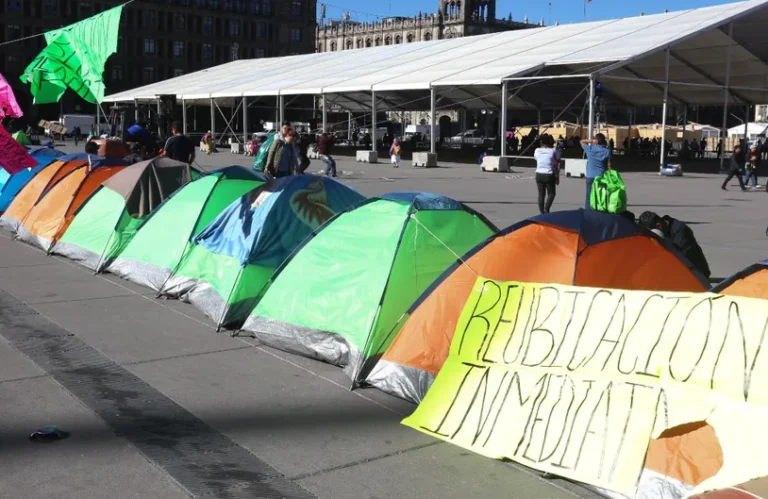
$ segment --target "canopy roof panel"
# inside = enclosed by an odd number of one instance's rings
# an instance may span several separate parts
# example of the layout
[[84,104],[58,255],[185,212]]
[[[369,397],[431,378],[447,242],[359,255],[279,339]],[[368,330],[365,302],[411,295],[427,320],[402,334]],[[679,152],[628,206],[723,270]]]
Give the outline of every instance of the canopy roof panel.
[[723,104],[729,48],[729,22],[734,19],[730,69],[731,103],[753,103],[768,101],[768,11],[768,0],[751,0],[703,8],[613,20],[534,28],[461,38],[266,59],[239,60],[110,96],[105,101],[154,100],[158,95],[175,94],[179,99],[198,100],[287,95],[326,94],[336,106],[355,111],[370,109],[370,91],[375,91],[381,100],[380,109],[424,109],[429,107],[429,89],[435,87],[444,107],[457,104],[471,109],[500,105],[500,96],[492,95],[506,79],[510,81],[511,107],[559,107],[577,97],[585,89],[587,75],[593,74],[602,79],[614,103],[630,105],[658,105],[666,75],[666,48],[670,49],[670,100],[693,105]]

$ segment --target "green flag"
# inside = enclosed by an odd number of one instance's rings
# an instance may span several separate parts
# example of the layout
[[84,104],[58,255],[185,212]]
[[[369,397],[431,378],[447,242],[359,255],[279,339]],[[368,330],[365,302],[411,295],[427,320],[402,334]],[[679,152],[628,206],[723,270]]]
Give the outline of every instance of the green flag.
[[68,87],[75,91],[85,100],[92,103],[102,102],[105,90],[103,75],[106,62],[110,55],[116,52],[117,46],[120,18],[123,6],[118,6],[77,23],[44,34],[48,45],[25,70],[21,77],[21,81],[30,84],[35,104],[57,103]]

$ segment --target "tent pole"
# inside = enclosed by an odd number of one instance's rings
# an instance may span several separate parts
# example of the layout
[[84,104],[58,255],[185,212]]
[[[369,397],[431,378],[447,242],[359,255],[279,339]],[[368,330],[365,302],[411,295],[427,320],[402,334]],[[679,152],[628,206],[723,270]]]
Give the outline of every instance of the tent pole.
[[436,112],[436,93],[435,88],[433,85],[430,89],[430,151],[432,154],[436,154],[436,138],[435,134],[436,122],[435,116]]
[[720,163],[720,169],[724,169],[725,159],[725,153],[727,133],[727,120],[729,96],[729,91],[731,71],[731,56],[733,27],[733,23],[731,20],[728,27],[728,42],[727,57],[726,70],[724,94],[724,104],[722,125],[721,138],[722,148],[721,146]]
[[247,97],[243,96],[242,100],[243,114],[243,143],[246,148],[248,143],[249,138],[249,134],[248,129],[249,129],[248,116],[248,104]]
[[322,133],[327,133],[327,100],[325,95],[324,93],[321,97],[322,101],[321,100],[322,108]]
[[542,118],[541,115],[541,109],[537,109],[537,131],[540,135],[541,131]]
[[505,158],[507,151],[507,146],[506,129],[508,108],[508,104],[507,100],[508,96],[508,84],[506,80],[502,82],[501,91],[501,115],[500,132],[501,156]]
[[371,124],[372,152],[377,152],[377,140],[376,127],[377,109],[376,94],[374,90],[371,93],[372,98],[371,115]]
[[183,133],[186,137],[187,133],[187,108],[186,104],[185,99],[182,98],[181,102],[182,104],[182,123]]
[[748,103],[745,109],[744,128],[744,135],[745,141],[749,141],[748,131],[749,115],[749,111],[750,105],[749,107]]
[[686,135],[688,122],[687,115],[687,104],[684,108],[683,119],[683,143],[686,139]]
[[164,133],[162,125],[162,118],[163,114],[162,107],[162,102],[160,98],[157,98],[156,102],[157,116],[157,122],[158,138],[164,138]]
[[197,119],[197,107],[194,103],[193,106],[193,130],[196,131],[198,130]]
[[595,90],[595,79],[594,75],[590,75],[589,84],[590,84],[589,93],[588,128],[588,138],[593,140],[594,136],[594,112]]
[[279,103],[280,101],[279,96],[276,96],[275,109],[275,127],[274,125],[275,130],[279,130],[281,124],[280,113],[279,109],[280,109]]
[[215,127],[215,103],[213,98],[210,98],[210,131],[213,142],[215,143],[215,136],[216,132]]
[[632,109],[628,107],[628,119],[627,142],[627,146],[625,149],[624,154],[626,157],[629,153],[631,143],[632,135]]
[[281,94],[279,97],[279,123],[277,124],[278,130],[281,127],[283,122],[286,121],[285,114],[285,102],[284,95]]
[[96,135],[97,139],[101,135],[100,130],[101,117],[100,110],[100,106],[97,102],[96,107]]
[[139,104],[138,99],[134,99],[134,113],[135,123],[138,123],[139,121]]
[[352,112],[348,110],[348,129],[347,138],[348,142],[351,142],[352,138]]
[[663,96],[662,115],[662,135],[660,147],[660,168],[663,168],[665,163],[666,145],[666,131],[668,108],[668,94],[670,74],[670,70],[669,66],[670,60],[670,51],[668,48],[665,52],[665,80]]

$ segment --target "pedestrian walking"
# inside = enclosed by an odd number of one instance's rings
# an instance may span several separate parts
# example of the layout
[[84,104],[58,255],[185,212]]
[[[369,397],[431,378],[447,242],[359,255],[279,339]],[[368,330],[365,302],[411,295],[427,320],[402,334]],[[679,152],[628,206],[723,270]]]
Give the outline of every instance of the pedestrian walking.
[[317,149],[319,157],[326,165],[326,176],[333,177],[337,177],[336,163],[332,156],[332,150],[334,143],[334,137],[327,133],[323,133],[317,143]]
[[164,155],[169,158],[184,163],[191,164],[195,159],[195,147],[192,141],[186,136],[182,134],[182,126],[180,122],[176,121],[171,125],[172,136],[168,138],[164,147]]
[[586,139],[581,141],[582,147],[586,155],[587,161],[586,184],[586,201],[585,208],[590,210],[590,200],[592,187],[595,178],[601,176],[608,170],[612,170],[612,154],[608,147],[605,135],[601,133],[597,133],[594,139]]
[[400,143],[398,139],[394,139],[391,147],[390,148],[389,153],[391,157],[391,161],[394,168],[399,168],[400,164],[401,152],[401,148]]
[[534,151],[534,157],[536,160],[536,165],[535,178],[538,190],[538,200],[539,210],[541,214],[549,213],[556,195],[556,186],[559,185],[559,165],[560,155],[559,150],[554,148],[554,141],[552,135],[544,134],[540,140],[540,147]]
[[742,176],[744,169],[745,157],[740,144],[736,144],[729,161],[729,168],[728,175],[720,188],[725,191],[727,190],[727,184],[735,177],[737,178],[742,191],[746,190]]
[[761,162],[760,157],[759,148],[755,145],[751,145],[749,153],[749,158],[746,167],[746,173],[743,182],[746,187],[751,179],[753,189],[757,189],[759,187],[758,182],[758,168]]

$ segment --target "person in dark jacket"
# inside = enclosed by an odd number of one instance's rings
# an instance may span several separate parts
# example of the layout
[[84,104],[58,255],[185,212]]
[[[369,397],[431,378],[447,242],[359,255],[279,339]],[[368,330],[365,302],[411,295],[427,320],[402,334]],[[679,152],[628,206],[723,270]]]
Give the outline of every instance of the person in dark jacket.
[[746,158],[740,144],[735,145],[734,150],[729,160],[729,170],[728,175],[721,187],[725,192],[727,189],[727,184],[735,177],[737,178],[742,191],[746,190],[742,176],[744,169]]
[[272,141],[265,166],[265,171],[276,178],[291,176],[295,174],[301,167],[297,149],[294,145],[297,134],[293,129],[288,129],[284,136],[280,134]]
[[321,160],[327,165],[326,176],[337,177],[336,163],[332,156],[332,150],[334,143],[333,137],[327,133],[323,133],[318,140],[317,147],[318,154]]
[[698,243],[691,228],[686,224],[669,216],[660,217],[657,213],[649,211],[642,213],[638,221],[639,225],[651,231],[662,234],[664,238],[669,240],[675,248],[693,264],[699,272],[708,278],[712,275],[707,261],[702,249]]
[[130,147],[129,151],[129,155],[128,155],[123,159],[129,164],[134,164],[143,161],[142,146],[137,143],[133,143]]

